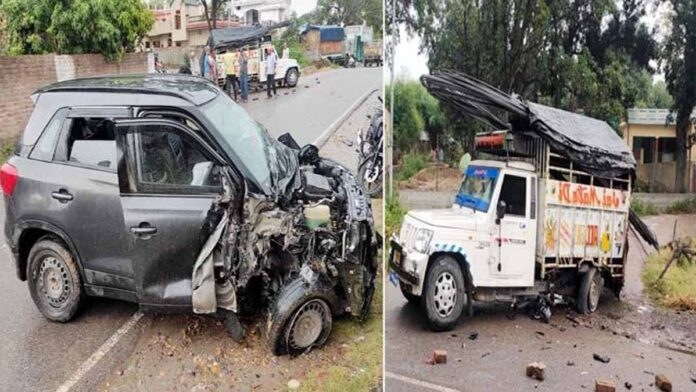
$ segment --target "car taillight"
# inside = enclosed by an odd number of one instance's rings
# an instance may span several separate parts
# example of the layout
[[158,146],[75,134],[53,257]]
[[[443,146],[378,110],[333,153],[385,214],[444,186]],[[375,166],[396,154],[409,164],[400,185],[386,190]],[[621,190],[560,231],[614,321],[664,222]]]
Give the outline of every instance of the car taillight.
[[4,163],[0,169],[0,184],[2,188],[4,194],[11,197],[18,179],[19,178],[17,169],[12,165],[8,163]]

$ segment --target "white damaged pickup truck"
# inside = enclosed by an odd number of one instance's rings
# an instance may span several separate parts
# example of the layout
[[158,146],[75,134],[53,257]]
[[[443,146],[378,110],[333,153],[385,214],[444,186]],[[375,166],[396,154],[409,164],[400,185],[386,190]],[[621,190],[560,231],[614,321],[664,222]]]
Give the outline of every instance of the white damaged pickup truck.
[[[499,302],[518,307],[532,304],[537,315],[548,320],[551,305],[564,300],[574,302],[581,313],[596,311],[603,288],[608,287],[618,296],[623,286],[629,221],[638,220],[636,216],[628,218],[635,161],[630,151],[617,134],[603,121],[520,100],[463,74],[451,72],[442,72],[422,77],[423,84],[442,102],[501,131],[477,135],[476,149],[498,159],[473,161],[467,167],[452,207],[445,209],[408,211],[399,234],[390,240],[389,267],[407,301],[421,305],[432,330],[449,330],[456,325],[465,307],[471,316],[474,302]],[[639,231],[650,243],[657,244],[653,236],[642,224]],[[491,108],[507,112],[508,122],[492,114]]]

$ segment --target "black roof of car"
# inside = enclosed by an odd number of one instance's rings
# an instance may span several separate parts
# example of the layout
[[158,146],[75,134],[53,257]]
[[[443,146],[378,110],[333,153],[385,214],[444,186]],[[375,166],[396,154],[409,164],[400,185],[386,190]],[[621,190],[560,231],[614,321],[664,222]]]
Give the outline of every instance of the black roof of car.
[[127,93],[160,94],[178,97],[197,105],[205,103],[216,97],[220,91],[212,82],[202,77],[178,74],[133,74],[129,75],[115,75],[75,79],[58,82],[46,86],[35,91],[34,94],[41,94],[51,92],[94,92]]

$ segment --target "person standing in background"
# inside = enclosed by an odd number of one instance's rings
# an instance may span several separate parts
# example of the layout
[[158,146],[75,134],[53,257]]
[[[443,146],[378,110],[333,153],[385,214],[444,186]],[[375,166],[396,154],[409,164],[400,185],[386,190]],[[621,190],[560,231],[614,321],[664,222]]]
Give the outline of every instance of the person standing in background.
[[[267,78],[266,82],[267,86],[267,98],[271,98],[276,95],[275,73],[277,60],[277,56],[273,47],[270,47],[266,49],[267,58],[266,56],[266,63],[265,65]],[[271,88],[273,92],[273,95],[271,95]]]
[[242,102],[248,102],[248,63],[245,50],[239,49],[238,56],[239,72],[240,90],[241,98]]
[[197,55],[196,57],[195,51],[192,51],[189,56],[190,70],[192,75],[199,76],[201,76],[201,69],[200,60]]
[[236,101],[237,99],[237,61],[236,54],[231,50],[229,50],[221,56],[223,57],[224,68],[226,75],[226,89],[228,94]]
[[284,42],[283,46],[282,57],[284,59],[289,59],[289,49],[287,43],[288,42]]
[[207,45],[204,50],[204,52],[201,58],[201,68],[202,76],[205,78],[210,79],[210,69],[208,65],[208,62],[210,49]]
[[208,59],[207,59],[209,70],[209,78],[216,84],[217,84],[218,76],[217,70],[216,55],[215,51],[211,49],[209,49]]

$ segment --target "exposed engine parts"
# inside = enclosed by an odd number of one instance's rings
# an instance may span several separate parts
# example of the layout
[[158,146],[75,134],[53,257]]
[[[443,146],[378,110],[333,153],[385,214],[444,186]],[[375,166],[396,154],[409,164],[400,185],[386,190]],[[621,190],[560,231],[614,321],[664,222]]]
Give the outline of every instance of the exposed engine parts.
[[[264,306],[269,312],[268,339],[273,351],[279,354],[304,351],[323,344],[331,327],[330,316],[348,313],[359,318],[366,317],[373,296],[377,266],[378,239],[374,232],[370,201],[351,173],[337,163],[324,159],[314,159],[312,149],[303,148],[294,178],[284,198],[276,200],[250,193],[238,198],[228,186],[226,194],[217,198],[209,212],[208,232],[214,227],[195,265],[193,275],[193,304],[195,313],[210,313],[225,309],[235,314],[255,311]],[[306,150],[312,159],[301,159]],[[289,149],[279,145],[277,149]]]

